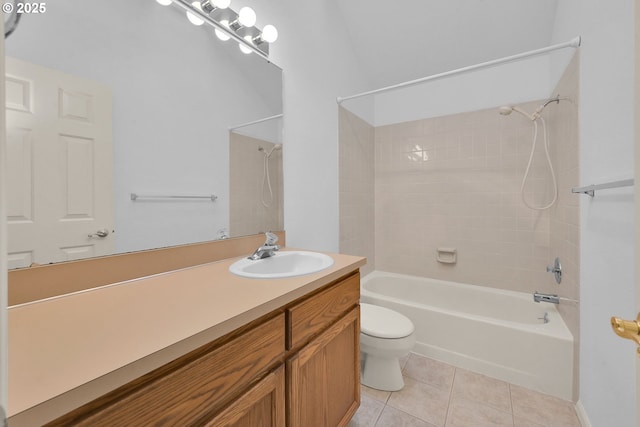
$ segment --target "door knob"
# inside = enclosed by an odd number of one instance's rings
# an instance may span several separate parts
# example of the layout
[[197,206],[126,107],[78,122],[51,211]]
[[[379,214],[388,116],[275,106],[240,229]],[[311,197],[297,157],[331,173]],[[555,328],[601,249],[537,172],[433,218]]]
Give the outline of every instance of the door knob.
[[[611,325],[615,333],[622,338],[629,339],[635,342],[640,346],[640,312],[635,320],[626,320],[615,317],[611,317]],[[637,352],[640,357],[640,347],[638,347]]]
[[102,230],[97,230],[95,233],[91,234],[88,235],[89,238],[96,237],[103,238],[110,234],[108,229],[100,229]]

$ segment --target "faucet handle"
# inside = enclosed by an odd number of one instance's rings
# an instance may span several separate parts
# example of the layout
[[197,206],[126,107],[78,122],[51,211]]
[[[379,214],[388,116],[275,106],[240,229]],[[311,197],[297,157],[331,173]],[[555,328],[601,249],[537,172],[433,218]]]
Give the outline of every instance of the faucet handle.
[[278,240],[278,236],[275,234],[271,232],[266,232],[265,234],[266,238],[265,245],[271,246],[275,244]]

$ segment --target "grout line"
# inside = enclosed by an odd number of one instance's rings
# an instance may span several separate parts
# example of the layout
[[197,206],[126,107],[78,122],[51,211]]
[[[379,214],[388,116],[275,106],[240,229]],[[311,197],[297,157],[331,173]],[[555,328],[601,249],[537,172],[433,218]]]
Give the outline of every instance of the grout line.
[[515,425],[515,414],[512,394],[511,389],[511,383],[506,383],[508,384],[509,396],[511,407],[511,411],[513,423],[514,427]]
[[377,416],[374,421],[371,427],[376,427],[377,424],[380,419],[382,414],[386,408],[387,407],[386,403],[385,403],[382,408],[382,409]]
[[454,370],[453,380],[452,380],[449,393],[449,398],[447,404],[447,409],[446,409],[444,427],[446,426],[448,417],[449,415],[449,411],[453,397],[453,390],[455,382],[458,369],[459,368],[455,367]]

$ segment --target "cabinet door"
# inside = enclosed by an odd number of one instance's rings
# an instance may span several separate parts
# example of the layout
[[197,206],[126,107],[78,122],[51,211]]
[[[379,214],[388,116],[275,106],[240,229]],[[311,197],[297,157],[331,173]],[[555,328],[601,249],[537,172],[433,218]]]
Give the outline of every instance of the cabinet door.
[[359,307],[356,307],[287,361],[288,377],[288,408],[289,412],[288,427],[312,426],[313,427],[329,427],[346,426],[357,409],[360,401]]
[[235,401],[228,407],[207,423],[206,427],[282,427],[285,423],[285,384],[284,365],[280,367],[268,375]]

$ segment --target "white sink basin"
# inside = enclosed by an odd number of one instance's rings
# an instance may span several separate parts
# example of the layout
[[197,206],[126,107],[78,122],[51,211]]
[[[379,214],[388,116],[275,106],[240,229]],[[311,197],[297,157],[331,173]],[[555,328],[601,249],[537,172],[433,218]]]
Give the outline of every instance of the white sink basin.
[[265,279],[280,278],[299,276],[314,273],[325,269],[333,265],[334,261],[330,256],[321,253],[302,251],[284,251],[280,252],[276,252],[274,256],[254,261],[246,258],[241,259],[233,263],[229,268],[230,272],[237,275],[250,278],[261,278]]

